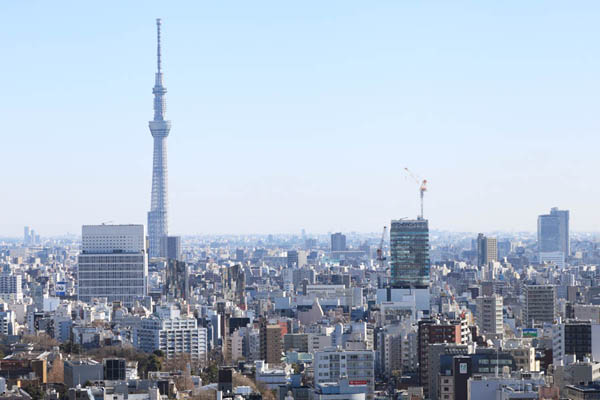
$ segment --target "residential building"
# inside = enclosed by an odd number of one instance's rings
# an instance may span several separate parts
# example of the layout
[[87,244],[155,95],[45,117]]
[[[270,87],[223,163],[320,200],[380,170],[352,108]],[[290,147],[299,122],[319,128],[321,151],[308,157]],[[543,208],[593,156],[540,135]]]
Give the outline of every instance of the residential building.
[[0,299],[6,301],[19,301],[23,299],[22,286],[22,276],[20,275],[8,272],[3,272],[5,273],[0,274]]
[[173,358],[182,354],[188,354],[194,360],[204,360],[207,353],[207,332],[206,328],[198,327],[196,318],[191,317],[181,316],[179,310],[172,306],[160,308],[157,313],[149,318],[142,319],[140,326],[134,329],[133,342],[136,347],[146,352],[152,352],[156,350],[162,350],[167,358]]
[[503,300],[502,296],[496,295],[491,296],[481,296],[476,299],[477,308],[476,311],[476,321],[480,333],[490,336],[499,336],[504,333],[503,318]]
[[261,324],[260,331],[260,347],[261,359],[266,363],[272,365],[277,365],[281,364],[283,355],[282,334],[281,326],[278,324],[268,324],[265,322]]

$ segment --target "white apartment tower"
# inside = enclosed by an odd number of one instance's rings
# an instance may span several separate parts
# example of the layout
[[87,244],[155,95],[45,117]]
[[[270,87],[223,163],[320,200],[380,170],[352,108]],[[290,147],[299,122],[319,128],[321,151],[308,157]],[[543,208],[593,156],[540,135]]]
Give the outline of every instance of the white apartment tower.
[[168,358],[173,358],[183,354],[189,354],[191,358],[196,361],[200,361],[205,360],[207,351],[207,332],[206,328],[198,327],[196,318],[191,317],[181,316],[179,310],[172,306],[163,307],[159,307],[155,316],[143,319],[140,327],[135,328],[133,342],[136,347],[146,352],[151,352],[157,350],[162,350]]
[[147,295],[147,281],[148,271],[144,225],[84,225],[82,229],[82,246],[78,261],[77,284],[78,299],[85,302],[89,302],[96,298],[106,298],[109,302],[120,301],[127,306],[133,305],[135,300]]
[[11,273],[2,273],[0,276],[0,298],[5,301],[21,300],[23,299],[22,286],[22,276]]

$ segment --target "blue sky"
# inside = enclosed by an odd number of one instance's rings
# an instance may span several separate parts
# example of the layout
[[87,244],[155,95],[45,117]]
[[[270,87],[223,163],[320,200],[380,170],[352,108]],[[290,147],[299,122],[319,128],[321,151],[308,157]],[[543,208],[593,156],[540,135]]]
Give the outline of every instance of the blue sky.
[[600,2],[529,1],[479,2],[342,1],[118,2],[2,2],[0,31],[3,151],[0,160],[3,175],[0,235],[20,235],[26,223],[45,235],[80,231],[80,225],[100,222],[145,223],[150,201],[152,139],[146,123],[152,116],[152,89],[155,65],[155,17],[163,18],[164,66],[169,118],[173,125],[168,142],[170,197],[170,230],[171,234],[277,232],[378,231],[393,218],[417,216],[419,188],[402,173],[406,166],[430,181],[424,211],[433,228],[462,231],[535,230],[536,216],[554,206],[570,209],[573,230],[597,230],[599,122]]

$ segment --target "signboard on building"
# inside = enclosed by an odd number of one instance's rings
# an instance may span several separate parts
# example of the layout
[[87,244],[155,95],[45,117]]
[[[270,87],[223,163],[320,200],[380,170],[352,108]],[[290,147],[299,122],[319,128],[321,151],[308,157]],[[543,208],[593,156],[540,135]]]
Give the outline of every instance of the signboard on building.
[[65,296],[66,294],[66,282],[62,281],[63,282],[56,282],[55,287],[55,296]]
[[538,334],[538,333],[537,329],[533,328],[524,328],[522,331],[522,337],[525,338],[537,338]]

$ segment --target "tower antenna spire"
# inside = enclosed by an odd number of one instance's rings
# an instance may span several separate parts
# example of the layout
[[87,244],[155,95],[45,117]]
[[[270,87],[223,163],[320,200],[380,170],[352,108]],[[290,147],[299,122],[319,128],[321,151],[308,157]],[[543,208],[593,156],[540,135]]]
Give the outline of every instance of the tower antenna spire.
[[161,26],[162,22],[160,18],[156,18],[157,32],[157,72],[160,73],[161,71]]

